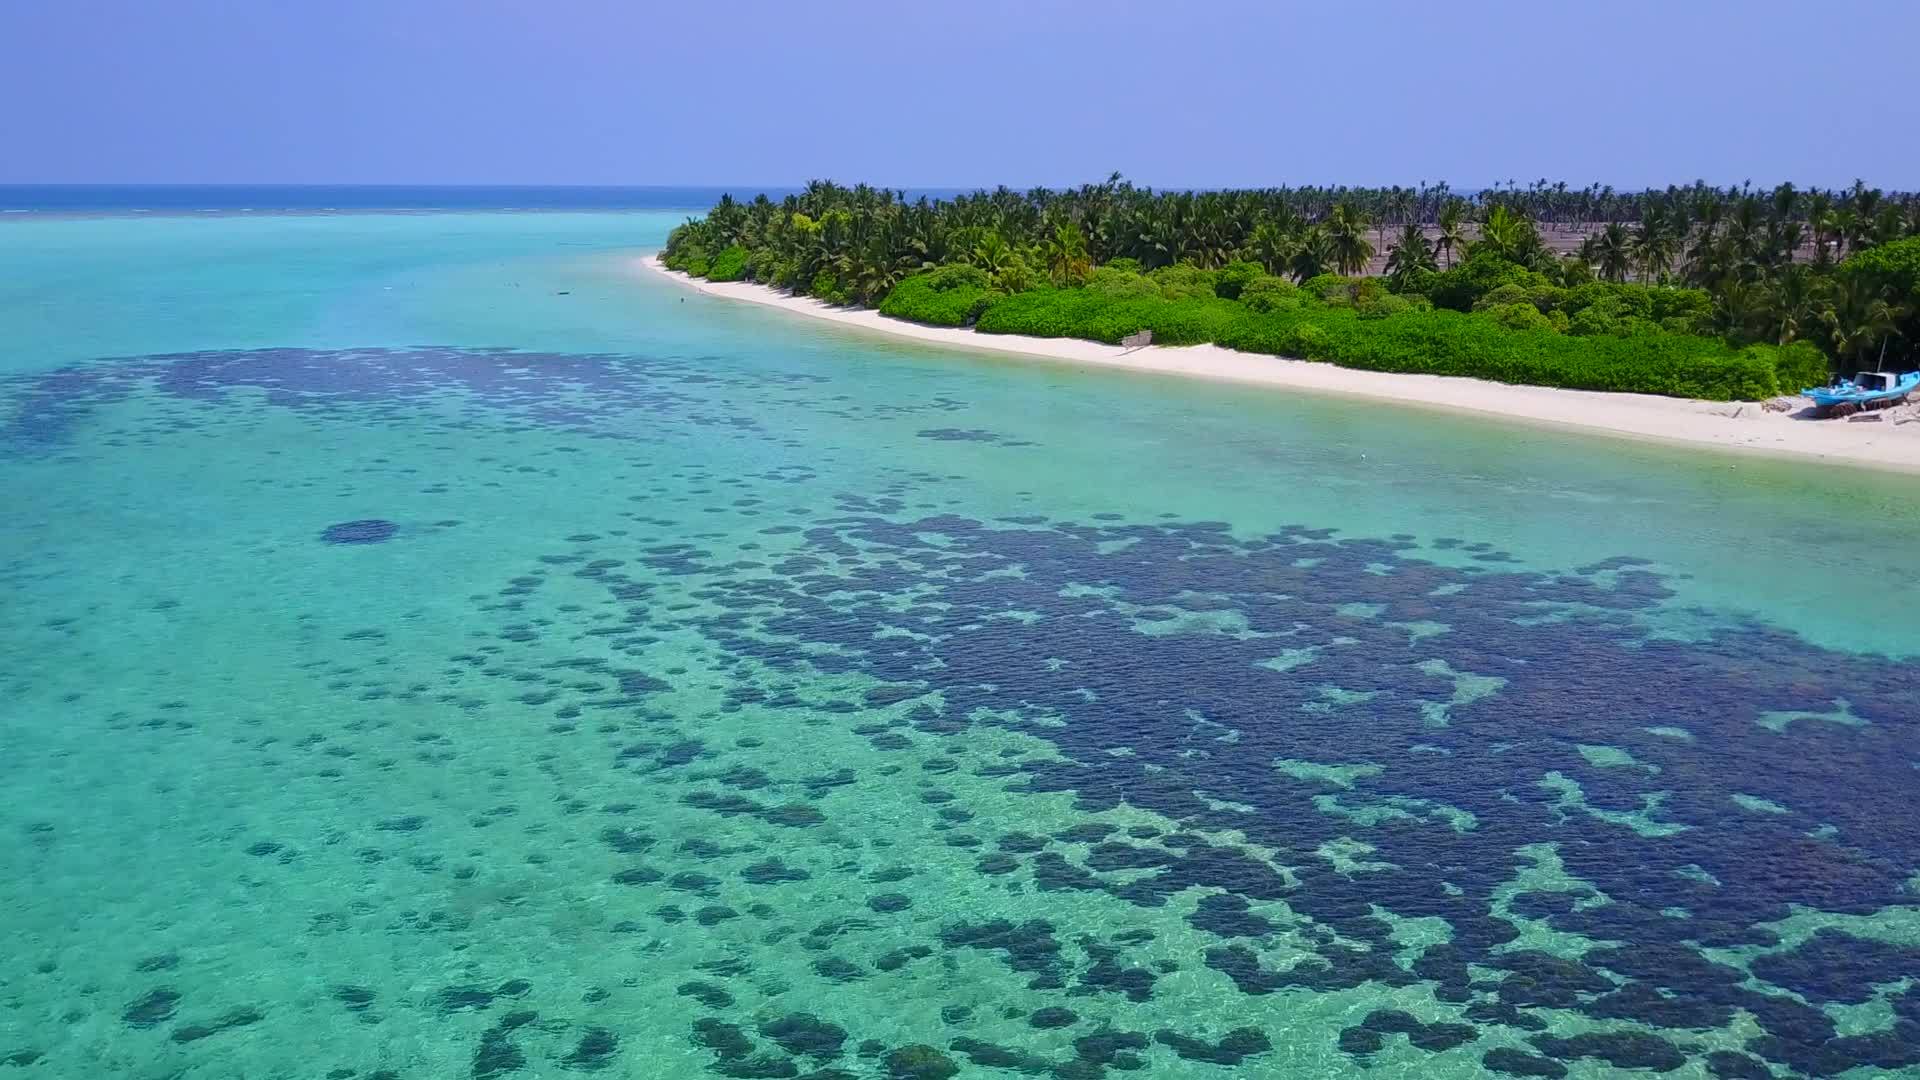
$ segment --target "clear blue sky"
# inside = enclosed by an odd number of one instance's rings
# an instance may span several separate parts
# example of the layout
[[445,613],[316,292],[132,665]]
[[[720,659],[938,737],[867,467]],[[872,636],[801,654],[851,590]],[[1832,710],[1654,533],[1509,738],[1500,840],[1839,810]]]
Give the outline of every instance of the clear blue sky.
[[5,0],[0,31],[0,182],[790,184],[821,176],[908,186],[1069,183],[1100,179],[1114,169],[1153,186],[1448,181],[1464,187],[1543,177],[1630,187],[1704,179],[1920,187],[1920,91],[1910,53],[1920,30],[1920,4],[1910,0],[1619,0],[1601,5],[1512,0],[1327,2],[966,0],[957,3],[545,0]]

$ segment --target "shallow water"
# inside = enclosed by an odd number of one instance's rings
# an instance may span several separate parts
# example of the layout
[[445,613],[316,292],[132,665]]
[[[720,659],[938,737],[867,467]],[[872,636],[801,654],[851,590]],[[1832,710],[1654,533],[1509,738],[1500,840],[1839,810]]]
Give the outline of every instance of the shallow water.
[[1920,587],[1876,572],[1914,546],[1913,480],[1860,474],[1837,499],[1828,470],[900,346],[681,291],[630,266],[674,214],[545,214],[25,220],[0,223],[0,576],[0,866],[0,1077],[935,1076],[1400,1077],[1506,1075],[1915,1075],[1920,1068],[1920,815],[1915,814]]

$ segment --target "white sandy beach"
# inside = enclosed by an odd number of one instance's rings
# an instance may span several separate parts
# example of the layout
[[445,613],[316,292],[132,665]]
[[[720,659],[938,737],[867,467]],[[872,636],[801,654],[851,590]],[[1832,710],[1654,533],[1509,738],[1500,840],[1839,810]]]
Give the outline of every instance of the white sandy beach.
[[850,327],[933,344],[1003,353],[1082,365],[1194,377],[1495,416],[1510,421],[1765,455],[1818,459],[1920,474],[1920,405],[1879,412],[1875,421],[1815,420],[1763,410],[1758,403],[1729,403],[1503,384],[1465,378],[1352,370],[1329,364],[1238,352],[1211,345],[1130,349],[1082,340],[982,334],[966,329],[927,326],[886,317],[873,310],[841,308],[751,283],[714,283],[666,269],[654,254],[636,260],[636,265],[706,294],[764,305]]

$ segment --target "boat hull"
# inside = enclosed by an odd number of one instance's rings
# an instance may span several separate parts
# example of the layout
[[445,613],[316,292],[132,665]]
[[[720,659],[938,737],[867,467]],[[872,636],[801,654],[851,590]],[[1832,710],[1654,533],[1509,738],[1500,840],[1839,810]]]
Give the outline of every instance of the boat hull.
[[1834,386],[1814,388],[1803,391],[1823,413],[1838,411],[1849,413],[1862,410],[1883,408],[1905,402],[1920,386],[1920,373],[1909,373],[1901,377],[1891,388],[1875,390],[1866,389],[1851,381],[1846,381]]

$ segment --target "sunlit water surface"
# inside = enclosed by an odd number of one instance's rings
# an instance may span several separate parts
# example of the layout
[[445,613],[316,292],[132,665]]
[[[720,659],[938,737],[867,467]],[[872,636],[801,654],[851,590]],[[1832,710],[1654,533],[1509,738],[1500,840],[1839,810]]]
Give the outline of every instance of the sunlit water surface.
[[551,213],[29,218],[0,225],[0,912],[0,1077],[777,1077],[1293,1077],[1910,1076],[1920,1073],[1920,601],[1914,480],[1552,434],[1439,415],[918,349],[688,293],[631,265],[680,215]]

